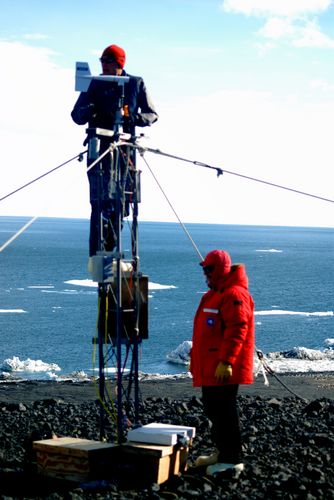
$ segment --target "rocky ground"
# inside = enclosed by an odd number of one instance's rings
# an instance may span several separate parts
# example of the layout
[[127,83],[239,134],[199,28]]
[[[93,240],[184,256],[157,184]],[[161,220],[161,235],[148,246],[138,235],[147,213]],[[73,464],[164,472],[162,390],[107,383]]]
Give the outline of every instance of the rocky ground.
[[[192,389],[188,381],[141,384],[140,420],[142,424],[153,422],[162,422],[196,427],[196,436],[189,450],[188,468],[186,472],[161,485],[145,483],[145,479],[129,475],[129,471],[119,471],[101,480],[81,483],[61,482],[42,477],[36,474],[31,444],[33,440],[50,437],[53,432],[57,435],[99,440],[100,424],[100,407],[94,396],[94,389],[85,385],[46,383],[0,384],[0,498],[63,498],[78,499],[83,498],[152,499],[222,499],[334,499],[333,444],[334,401],[330,396],[333,380],[332,376],[320,377],[305,385],[305,377],[295,379],[294,390],[302,393],[301,398],[291,394],[282,386],[278,389],[274,383],[268,392],[263,392],[263,384],[240,392],[239,403],[244,447],[245,469],[238,479],[230,475],[213,479],[206,476],[205,471],[192,468],[192,462],[197,456],[212,451],[208,422],[204,415],[199,391]],[[105,428],[107,440],[113,443],[116,439],[116,427],[110,419]],[[134,408],[132,403],[125,403],[126,413],[130,421],[134,421]],[[285,379],[285,383],[292,383],[290,379]]]

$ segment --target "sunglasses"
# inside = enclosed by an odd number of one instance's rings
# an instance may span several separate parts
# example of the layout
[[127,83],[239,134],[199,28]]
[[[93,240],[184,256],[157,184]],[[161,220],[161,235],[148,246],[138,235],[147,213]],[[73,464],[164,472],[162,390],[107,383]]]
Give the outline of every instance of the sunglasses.
[[208,266],[203,266],[203,272],[206,274],[212,273],[214,269],[215,266],[213,265],[206,265]]

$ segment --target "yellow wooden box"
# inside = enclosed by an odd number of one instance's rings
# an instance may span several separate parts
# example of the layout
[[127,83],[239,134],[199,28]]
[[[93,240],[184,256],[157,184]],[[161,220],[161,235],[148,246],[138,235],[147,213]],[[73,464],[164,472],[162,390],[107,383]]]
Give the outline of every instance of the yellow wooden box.
[[37,469],[40,474],[58,478],[79,481],[101,477],[107,472],[110,465],[117,454],[118,446],[109,443],[70,437],[61,437],[59,438],[49,439],[38,441],[34,441],[33,448],[36,453]]
[[33,442],[33,448],[36,454],[37,469],[40,474],[54,478],[76,481],[81,481],[107,478],[114,474],[119,475],[119,479],[124,482],[135,485],[155,483],[160,484],[185,471],[187,467],[188,448],[186,446],[174,445],[169,446],[130,442],[120,445],[69,437],[62,437]]
[[185,446],[174,445],[174,446],[155,445],[132,442],[128,442],[122,445],[122,462],[132,465],[138,479],[142,478],[143,482],[161,484],[176,475],[178,475],[186,470],[187,466],[188,448]]

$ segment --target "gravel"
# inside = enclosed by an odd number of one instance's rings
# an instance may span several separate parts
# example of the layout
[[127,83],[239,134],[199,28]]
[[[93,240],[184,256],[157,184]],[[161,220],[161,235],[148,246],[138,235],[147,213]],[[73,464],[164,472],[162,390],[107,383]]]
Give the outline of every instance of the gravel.
[[[222,499],[302,499],[313,500],[334,499],[334,474],[332,464],[333,444],[334,400],[327,398],[305,400],[294,397],[266,397],[246,394],[238,396],[243,439],[245,469],[238,478],[226,474],[214,479],[206,476],[204,471],[191,466],[198,455],[207,454],[213,451],[208,422],[204,414],[200,395],[179,398],[171,397],[147,396],[141,401],[139,415],[141,424],[157,422],[196,427],[196,436],[189,450],[188,468],[182,475],[177,476],[163,484],[146,484],[143,478],[129,477],[129,474],[113,474],[88,482],[74,484],[37,475],[32,444],[34,440],[49,438],[53,434],[95,440],[99,440],[100,424],[100,406],[96,400],[71,402],[55,397],[28,402],[0,401],[0,498],[66,498],[77,500],[83,498],[124,499]],[[105,427],[107,442],[117,442],[115,424],[109,421]],[[124,407],[129,421],[134,421],[134,404],[126,402]]]

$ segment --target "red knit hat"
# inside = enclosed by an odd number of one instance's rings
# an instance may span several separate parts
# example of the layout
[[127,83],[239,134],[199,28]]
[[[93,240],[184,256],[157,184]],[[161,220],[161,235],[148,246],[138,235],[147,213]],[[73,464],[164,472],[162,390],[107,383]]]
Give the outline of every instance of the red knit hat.
[[207,266],[215,266],[219,267],[220,272],[223,272],[223,274],[229,273],[231,269],[232,262],[229,253],[223,250],[213,250],[207,254],[204,260],[199,264],[204,267]]
[[125,64],[126,58],[126,54],[124,50],[120,47],[116,45],[109,45],[103,52],[101,58],[101,60],[105,58],[110,59],[114,61],[123,69]]

